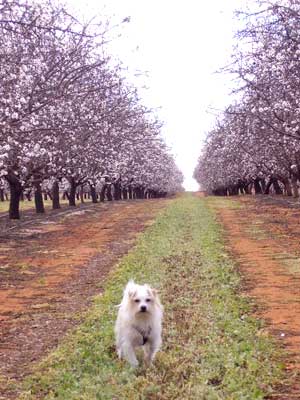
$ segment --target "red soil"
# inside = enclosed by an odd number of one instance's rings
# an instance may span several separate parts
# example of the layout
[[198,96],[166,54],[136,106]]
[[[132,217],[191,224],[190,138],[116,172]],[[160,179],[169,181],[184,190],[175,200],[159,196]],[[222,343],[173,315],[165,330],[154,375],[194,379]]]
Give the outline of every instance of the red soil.
[[246,293],[253,298],[258,306],[257,315],[266,321],[268,331],[272,333],[282,345],[287,354],[286,365],[288,380],[271,398],[284,400],[291,399],[300,399],[300,346],[300,226],[299,222],[300,212],[300,205],[281,198],[277,199],[259,197],[257,198],[249,196],[235,200],[237,207],[227,207],[225,202],[213,204],[218,216],[225,229],[225,235],[229,249],[234,255],[241,273]]

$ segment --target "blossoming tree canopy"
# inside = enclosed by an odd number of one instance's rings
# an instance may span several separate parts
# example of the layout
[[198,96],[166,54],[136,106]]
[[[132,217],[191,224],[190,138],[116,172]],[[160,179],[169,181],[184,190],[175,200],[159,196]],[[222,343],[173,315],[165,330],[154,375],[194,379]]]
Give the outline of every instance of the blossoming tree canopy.
[[104,45],[107,22],[90,25],[82,25],[61,6],[50,2],[4,1],[0,2],[0,44],[1,48],[0,89],[0,178],[8,183],[10,194],[10,218],[19,218],[19,200],[22,192],[28,188],[34,188],[37,211],[44,212],[42,195],[43,185],[53,185],[54,207],[59,208],[58,191],[62,181],[67,187],[70,205],[75,205],[75,194],[78,186],[88,185],[91,190],[93,201],[97,201],[96,188],[100,188],[104,197],[111,198],[109,182],[114,182],[116,200],[120,198],[120,189],[125,197],[127,187],[138,189],[141,197],[146,194],[173,192],[181,188],[182,178],[160,135],[161,123],[152,116],[152,112],[142,105],[135,88],[122,77],[120,69],[111,65],[110,58]]
[[210,134],[206,145],[193,175],[204,188],[216,194],[234,194],[255,191],[255,193],[268,193],[271,188],[275,193],[299,196],[297,182],[300,176],[300,137],[299,112],[300,54],[300,3],[291,0],[277,1],[270,0],[252,3],[253,10],[238,13],[243,19],[244,26],[237,34],[238,42],[232,56],[233,62],[228,69],[230,73],[234,74],[240,84],[236,90],[238,97],[225,111],[215,128]]

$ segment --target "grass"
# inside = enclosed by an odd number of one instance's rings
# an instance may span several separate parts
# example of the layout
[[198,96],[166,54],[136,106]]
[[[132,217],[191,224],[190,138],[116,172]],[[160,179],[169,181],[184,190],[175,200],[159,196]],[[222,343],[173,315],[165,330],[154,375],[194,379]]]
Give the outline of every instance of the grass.
[[[35,209],[35,205],[34,200],[30,201],[24,200],[25,201],[20,201],[20,210],[23,211],[31,209]],[[0,201],[0,213],[7,213],[9,210],[9,201],[3,201],[5,202]],[[51,208],[52,206],[52,201],[50,200],[44,200],[44,205],[46,209]],[[63,205],[67,205],[69,201],[65,200],[60,200],[60,204]],[[86,203],[91,203],[91,200],[85,200]],[[79,204],[80,204],[80,200],[76,202]]]
[[[107,280],[103,295],[96,298],[94,305],[85,317],[85,322],[66,338],[61,345],[38,366],[33,376],[25,382],[20,400],[44,399],[85,400],[161,400],[176,399],[231,400],[262,399],[272,392],[273,385],[277,384],[281,376],[280,356],[277,347],[262,329],[262,323],[251,317],[251,307],[239,293],[239,280],[232,261],[225,251],[220,229],[204,200],[189,196],[176,199],[162,212],[153,225],[141,235],[136,246],[116,267]],[[165,309],[162,350],[158,353],[154,366],[146,370],[142,366],[135,370],[116,358],[114,346],[113,327],[116,315],[116,305],[120,302],[123,287],[131,277],[139,283],[148,282],[159,289]]]
[[225,209],[242,209],[246,206],[245,205],[238,201],[236,196],[232,197],[214,196],[209,196],[205,198],[206,204],[210,206],[211,207],[217,206],[218,208]]

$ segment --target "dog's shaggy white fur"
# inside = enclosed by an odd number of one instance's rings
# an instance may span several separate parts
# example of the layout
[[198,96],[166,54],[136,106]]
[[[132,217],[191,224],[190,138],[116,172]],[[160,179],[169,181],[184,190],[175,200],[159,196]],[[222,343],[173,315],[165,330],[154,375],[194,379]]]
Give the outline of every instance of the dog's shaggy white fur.
[[163,308],[161,304],[156,290],[147,285],[139,285],[130,280],[124,291],[123,299],[119,307],[118,314],[115,326],[116,344],[117,351],[119,358],[123,358],[127,360],[132,367],[138,367],[138,361],[135,352],[136,348],[142,346],[144,351],[144,360],[147,365],[151,364],[161,344],[162,319],[163,313]]

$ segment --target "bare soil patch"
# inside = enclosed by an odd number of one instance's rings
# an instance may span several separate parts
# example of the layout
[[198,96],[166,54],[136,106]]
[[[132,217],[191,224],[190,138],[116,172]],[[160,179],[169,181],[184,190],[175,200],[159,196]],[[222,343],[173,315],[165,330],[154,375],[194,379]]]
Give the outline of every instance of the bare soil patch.
[[0,399],[16,399],[16,393],[12,388],[11,382],[20,380],[30,372],[34,363],[40,360],[46,353],[60,342],[67,330],[80,322],[77,315],[86,309],[94,295],[101,293],[103,281],[112,267],[121,256],[125,254],[134,243],[138,233],[151,223],[157,213],[167,204],[168,200],[137,200],[139,201],[118,202],[94,205],[87,205],[71,210],[63,210],[49,213],[45,216],[36,216],[31,212],[25,213],[22,221],[10,222],[5,218],[1,218],[0,225]]
[[292,199],[257,196],[259,197],[245,196],[234,200],[236,207],[232,206],[232,198],[228,199],[228,207],[224,198],[221,202],[215,201],[210,201],[217,213],[218,218],[225,228],[225,235],[229,249],[236,258],[242,276],[245,291],[258,305],[257,315],[265,320],[267,324],[267,330],[273,334],[287,353],[286,366],[288,380],[286,384],[279,388],[272,398],[283,400],[300,399],[300,244],[300,203]]

